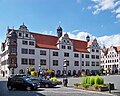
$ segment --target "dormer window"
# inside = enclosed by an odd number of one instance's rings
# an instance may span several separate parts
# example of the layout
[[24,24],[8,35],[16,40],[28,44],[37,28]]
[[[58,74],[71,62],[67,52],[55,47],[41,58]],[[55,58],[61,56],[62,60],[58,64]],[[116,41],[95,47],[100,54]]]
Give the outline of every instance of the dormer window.
[[66,42],[69,43],[69,40]]
[[66,46],[64,45],[62,45],[62,49],[66,49]]
[[22,36],[22,33],[19,33],[19,36]]
[[94,48],[93,50],[92,48],[92,52],[95,52]]
[[71,49],[71,46],[67,46],[67,49]]
[[28,37],[28,34],[26,34],[25,37]]
[[96,50],[96,52],[99,52],[99,50]]

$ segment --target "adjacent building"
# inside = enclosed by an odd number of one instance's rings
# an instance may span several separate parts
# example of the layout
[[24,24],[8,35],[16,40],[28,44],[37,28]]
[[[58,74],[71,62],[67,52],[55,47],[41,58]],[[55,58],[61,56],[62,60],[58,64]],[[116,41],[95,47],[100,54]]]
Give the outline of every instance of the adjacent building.
[[107,48],[104,46],[101,52],[101,68],[104,68],[105,72],[106,73],[110,73],[108,72],[112,73],[116,73],[120,72],[120,46],[112,46],[109,48]]
[[39,65],[42,69],[49,69],[54,71],[56,75],[62,75],[63,73],[63,67],[64,59],[68,60],[67,61],[67,71],[68,75],[73,75],[77,74],[81,72],[86,72],[86,74],[89,74],[91,72],[93,73],[100,70],[100,47],[95,38],[93,41],[90,41],[90,37],[88,36],[86,36],[86,41],[71,39],[67,33],[63,34],[61,26],[58,26],[57,31],[57,36],[54,36],[36,33],[34,32],[30,32],[27,27],[24,24],[20,26],[19,29],[12,29],[8,28],[6,34],[6,38],[4,42],[2,43],[1,52],[2,50],[1,57],[1,71],[2,75],[7,76],[8,76],[11,74],[18,74],[21,72],[27,73],[27,68],[31,67],[29,66],[35,66],[33,67],[37,70],[39,69]]

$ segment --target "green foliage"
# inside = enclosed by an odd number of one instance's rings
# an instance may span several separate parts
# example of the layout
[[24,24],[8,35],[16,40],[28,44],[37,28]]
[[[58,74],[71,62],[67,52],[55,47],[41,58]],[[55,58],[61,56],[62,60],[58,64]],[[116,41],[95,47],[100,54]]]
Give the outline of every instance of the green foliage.
[[101,68],[100,70],[103,74],[104,69],[105,68]]
[[92,77],[88,76],[86,78],[85,76],[82,80],[82,86],[85,87],[91,86],[94,85],[103,85],[104,83],[104,79],[102,77],[98,76],[95,77],[91,76]]
[[50,80],[54,82],[59,82],[59,80],[55,77],[50,78]]
[[104,84],[104,79],[102,77],[98,76],[96,76],[95,79],[95,85],[100,84]]
[[95,84],[95,79],[92,75],[90,78],[90,84],[91,86]]

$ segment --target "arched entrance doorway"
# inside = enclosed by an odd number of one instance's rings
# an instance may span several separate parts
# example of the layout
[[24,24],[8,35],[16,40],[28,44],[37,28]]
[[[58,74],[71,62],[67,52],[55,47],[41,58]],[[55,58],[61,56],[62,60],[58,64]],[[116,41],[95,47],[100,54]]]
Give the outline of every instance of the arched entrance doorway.
[[68,76],[71,76],[71,70],[68,70]]
[[73,70],[73,76],[76,75],[76,70]]

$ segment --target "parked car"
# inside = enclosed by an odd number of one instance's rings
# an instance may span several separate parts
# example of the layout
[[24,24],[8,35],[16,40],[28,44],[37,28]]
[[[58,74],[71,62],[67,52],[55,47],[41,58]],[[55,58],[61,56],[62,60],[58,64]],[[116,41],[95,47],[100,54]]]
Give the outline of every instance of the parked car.
[[14,77],[23,77],[27,75],[24,74],[13,74],[8,77],[8,81]]
[[25,76],[21,77],[13,77],[10,79],[8,79],[7,86],[8,90],[10,90],[10,92],[13,88],[20,89],[25,89],[29,91],[32,90],[37,90],[37,89],[40,85],[40,83],[38,82],[34,82],[30,79]]
[[50,87],[54,87],[58,84],[55,82],[53,82],[49,80],[47,80],[43,78],[32,76],[28,76],[28,78],[30,78],[34,83],[36,81],[40,83],[40,87],[45,87],[46,88]]

